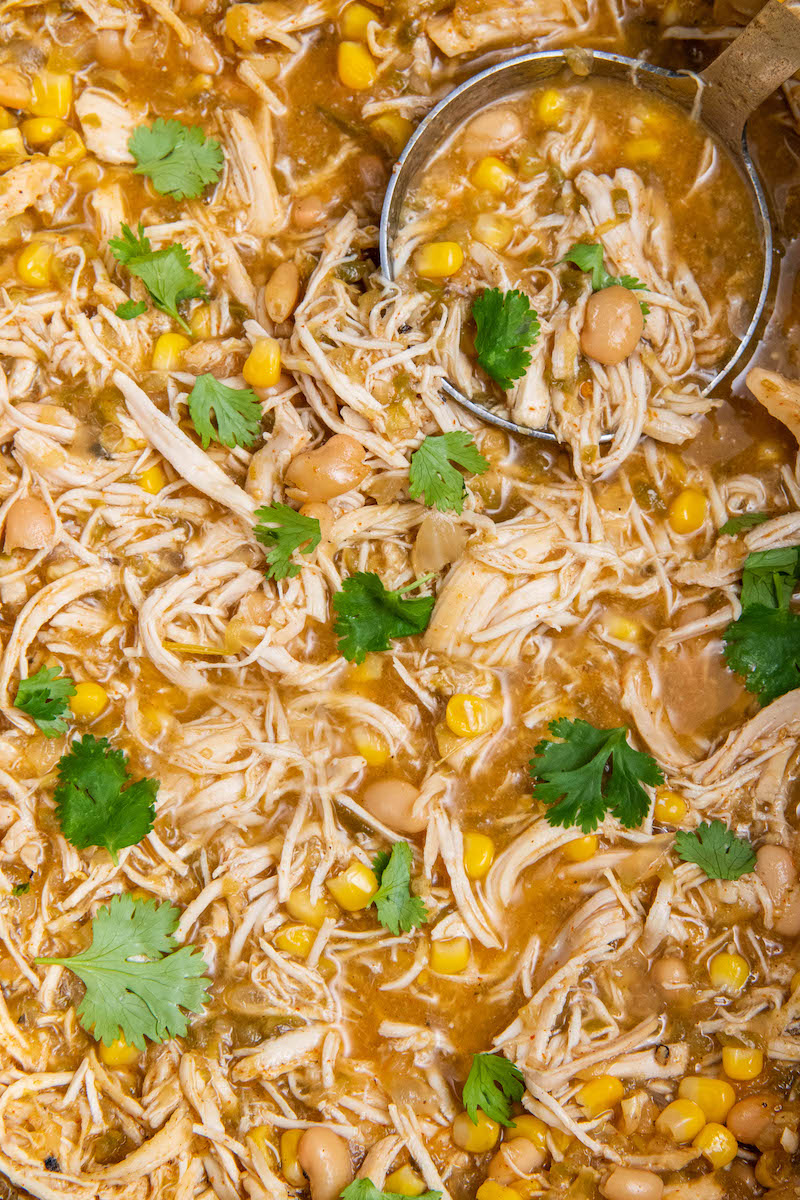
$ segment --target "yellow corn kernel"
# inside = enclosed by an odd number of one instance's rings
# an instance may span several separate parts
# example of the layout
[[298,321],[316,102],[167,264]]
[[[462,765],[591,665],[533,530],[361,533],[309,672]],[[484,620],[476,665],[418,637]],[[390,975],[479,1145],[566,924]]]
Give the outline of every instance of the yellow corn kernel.
[[539,1149],[543,1151],[547,1149],[547,1139],[548,1133],[558,1131],[551,1131],[544,1121],[530,1114],[514,1115],[514,1128],[509,1130],[507,1135],[509,1139],[523,1137],[530,1141]]
[[693,1147],[703,1155],[715,1169],[727,1166],[733,1161],[738,1152],[738,1142],[732,1133],[722,1124],[710,1122],[699,1132],[692,1142]]
[[656,137],[644,136],[630,140],[625,149],[626,158],[631,162],[644,162],[653,161],[660,157],[662,149],[662,142]]
[[681,1081],[678,1090],[678,1097],[693,1101],[701,1108],[707,1121],[715,1123],[724,1122],[730,1109],[736,1101],[736,1095],[732,1085],[723,1080],[704,1076],[688,1076]]
[[275,338],[257,338],[245,362],[242,372],[244,379],[251,387],[268,388],[275,386],[278,382],[281,372],[281,352],[279,343]]
[[154,495],[159,493],[166,484],[167,480],[163,470],[160,465],[156,464],[145,471],[139,476],[138,483],[140,488],[146,492]]
[[0,171],[4,171],[22,162],[26,157],[26,151],[22,136],[17,127],[0,130]]
[[159,336],[154,346],[151,363],[154,370],[165,371],[173,371],[178,369],[181,364],[183,353],[191,344],[190,339],[181,334],[173,333],[166,333]]
[[139,1060],[142,1052],[134,1046],[128,1044],[120,1031],[119,1036],[109,1045],[101,1042],[99,1048],[99,1057],[106,1066],[113,1067],[119,1067],[130,1066]]
[[0,106],[0,132],[15,127],[15,121],[13,115],[6,109]]
[[476,1193],[476,1200],[520,1200],[520,1193],[513,1188],[505,1185],[494,1179],[486,1179],[480,1186]]
[[659,1115],[655,1123],[656,1128],[662,1133],[669,1137],[677,1144],[686,1144],[692,1141],[704,1126],[706,1121],[702,1108],[692,1100],[684,1098],[680,1098],[671,1102]]
[[607,634],[618,641],[635,643],[640,640],[642,633],[642,627],[640,623],[626,616],[619,614],[613,614],[606,618],[604,623]]
[[105,709],[108,703],[108,695],[104,688],[98,683],[91,681],[76,683],[76,689],[74,694],[69,700],[71,711],[76,718],[86,720],[95,718]]
[[536,100],[536,112],[539,120],[548,125],[556,125],[561,119],[566,109],[566,97],[556,89],[551,88],[544,91]]
[[666,824],[677,825],[685,818],[688,811],[688,806],[685,800],[680,794],[670,790],[662,788],[658,790],[654,807],[654,818],[661,823]]
[[385,1181],[384,1190],[389,1193],[412,1197],[421,1195],[426,1189],[426,1184],[422,1179],[410,1166],[406,1164],[390,1174]]
[[354,743],[358,752],[370,766],[381,766],[386,764],[390,755],[389,747],[384,737],[378,732],[367,726],[361,726],[354,732]]
[[576,862],[583,862],[588,860],[596,854],[598,847],[598,837],[594,835],[586,835],[566,843],[562,848],[562,855],[569,861]]
[[307,958],[312,948],[316,935],[315,930],[303,925],[287,926],[281,928],[275,936],[274,943],[277,948],[293,956],[300,958]]
[[271,1142],[272,1128],[267,1125],[259,1125],[248,1130],[246,1136],[257,1148],[266,1159],[273,1160],[274,1152]]
[[377,14],[372,9],[361,3],[356,2],[348,5],[342,14],[340,24],[340,31],[343,38],[355,41],[366,41],[369,23],[378,20]]
[[286,907],[290,915],[296,920],[315,929],[320,929],[325,919],[336,915],[335,909],[321,897],[317,901],[312,902],[309,887],[295,887],[290,893],[286,902]]
[[[792,1182],[796,1179],[788,1152],[780,1147],[763,1152],[756,1163],[754,1171],[756,1181],[763,1187],[771,1190],[779,1188],[783,1185]],[[785,1195],[783,1188],[780,1193],[771,1193]]]
[[72,77],[65,73],[44,70],[33,79],[30,111],[34,116],[66,119],[72,106],[73,92]]
[[353,862],[342,873],[327,881],[326,886],[339,906],[346,911],[351,912],[360,911],[368,906],[379,887],[377,879],[373,871],[361,862]]
[[470,943],[467,937],[456,937],[447,939],[434,940],[431,945],[430,958],[430,967],[436,974],[451,975],[463,972],[469,964],[470,954]]
[[741,990],[746,983],[750,973],[749,965],[744,957],[740,955],[724,952],[714,956],[709,963],[709,974],[711,981],[715,988],[732,994]]
[[590,1116],[596,1116],[605,1111],[611,1109],[620,1101],[624,1094],[624,1086],[618,1078],[610,1075],[604,1075],[590,1080],[579,1089],[576,1095],[576,1100]]
[[484,245],[496,250],[503,250],[511,240],[514,230],[512,223],[506,218],[489,213],[482,213],[476,219],[472,228],[472,235],[475,240]]
[[34,241],[21,251],[16,260],[16,271],[22,281],[30,286],[40,288],[48,287],[52,281],[51,271],[53,259],[52,251],[48,245],[39,241]]
[[460,270],[464,262],[464,253],[458,243],[450,241],[429,243],[419,248],[414,255],[414,269],[419,276],[432,279],[445,278],[453,275]]
[[495,712],[492,705],[485,698],[468,694],[454,694],[448,701],[445,714],[446,724],[453,734],[462,737],[473,738],[487,732],[494,722]]
[[368,653],[362,663],[358,664],[353,664],[350,669],[350,673],[353,680],[359,682],[374,682],[381,678],[384,667],[384,660],[382,654],[372,653]]
[[304,1187],[307,1183],[306,1177],[299,1164],[297,1150],[299,1140],[305,1131],[301,1129],[292,1129],[282,1133],[280,1139],[281,1172],[288,1183],[295,1187]]
[[58,119],[46,117],[34,117],[23,120],[19,127],[25,140],[29,146],[39,147],[48,146],[62,136],[64,131],[67,127],[64,122]]
[[489,192],[497,196],[502,196],[515,179],[515,175],[512,169],[496,156],[487,156],[480,160],[472,172],[470,178],[475,187]]
[[687,534],[696,532],[703,524],[706,518],[708,504],[705,495],[697,489],[691,488],[685,488],[671,502],[668,509],[668,520],[673,530],[680,534]]
[[727,1046],[722,1048],[722,1064],[725,1074],[731,1079],[737,1081],[748,1081],[754,1079],[761,1074],[764,1064],[764,1053],[759,1049],[744,1047]]
[[500,1130],[499,1124],[489,1117],[479,1108],[476,1113],[476,1123],[473,1123],[467,1111],[460,1113],[455,1119],[452,1126],[452,1134],[454,1142],[461,1148],[471,1153],[485,1153],[493,1148],[498,1141]]
[[414,127],[412,122],[407,118],[397,113],[387,112],[373,119],[370,124],[370,129],[375,135],[388,142],[394,151],[399,154],[412,134]]
[[339,44],[337,56],[337,70],[340,81],[348,89],[358,91],[369,89],[375,82],[377,75],[377,70],[375,61],[365,46],[358,41],[346,40]]
[[198,339],[205,339],[210,338],[212,333],[211,314],[209,307],[203,303],[194,308],[189,318],[189,324],[193,336]]
[[493,840],[487,835],[475,832],[469,832],[464,835],[463,844],[463,857],[465,872],[470,879],[477,880],[484,878],[487,874],[492,864],[495,854],[495,846]]
[[86,157],[87,150],[82,138],[74,129],[67,128],[63,136],[51,146],[48,152],[48,158],[57,165],[66,167],[76,164]]

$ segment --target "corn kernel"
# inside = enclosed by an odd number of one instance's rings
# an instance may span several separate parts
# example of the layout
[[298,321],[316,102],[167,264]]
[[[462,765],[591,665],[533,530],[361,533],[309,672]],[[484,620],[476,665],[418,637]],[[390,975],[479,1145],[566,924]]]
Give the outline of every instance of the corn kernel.
[[614,614],[605,619],[605,628],[608,635],[618,641],[635,643],[640,640],[642,633],[642,627],[640,623],[627,616]]
[[16,260],[16,267],[17,273],[22,281],[32,287],[44,288],[49,286],[52,281],[51,271],[53,260],[52,252],[49,246],[39,241],[34,241],[21,251]]
[[62,120],[46,117],[34,117],[23,120],[19,127],[25,140],[29,146],[40,147],[49,146],[59,138],[67,127]]
[[101,1042],[99,1048],[99,1057],[106,1066],[113,1067],[120,1067],[129,1066],[138,1061],[141,1056],[142,1052],[134,1046],[128,1044],[120,1031],[118,1037],[109,1045]]
[[342,14],[340,24],[340,31],[343,38],[355,41],[366,41],[369,23],[378,20],[377,15],[373,10],[361,3],[356,2],[348,5]]
[[281,350],[278,341],[273,338],[257,338],[245,362],[242,372],[244,379],[251,387],[268,388],[275,386],[278,382],[281,372]]
[[475,1124],[467,1112],[460,1113],[455,1119],[452,1126],[452,1134],[454,1142],[461,1148],[471,1153],[485,1153],[493,1148],[498,1141],[500,1130],[499,1124],[486,1115],[481,1109],[477,1109]]
[[66,119],[72,106],[73,90],[72,78],[69,74],[44,70],[33,79],[30,111],[34,116]]
[[476,1193],[476,1200],[520,1200],[520,1193],[513,1188],[505,1185],[494,1179],[486,1179],[480,1186]]
[[15,127],[15,121],[13,116],[6,108],[0,107],[0,132]]
[[384,667],[384,659],[381,654],[373,653],[368,653],[362,663],[352,665],[350,671],[351,676],[354,681],[361,682],[374,682],[381,678]]
[[138,483],[140,488],[146,492],[154,495],[159,493],[166,484],[167,480],[163,470],[160,465],[156,464],[145,471],[139,476]]
[[576,1095],[576,1100],[590,1116],[596,1116],[605,1111],[611,1109],[620,1101],[624,1094],[624,1085],[616,1076],[604,1075],[590,1080],[579,1089]]
[[460,270],[464,262],[464,252],[457,243],[450,241],[429,243],[419,248],[414,255],[414,269],[419,276],[432,279],[445,278],[453,275]]
[[744,1047],[725,1046],[722,1050],[722,1063],[725,1074],[731,1079],[738,1081],[749,1081],[761,1074],[764,1064],[764,1056],[762,1050]]
[[211,337],[212,329],[210,308],[206,305],[200,304],[193,309],[189,318],[189,324],[193,337],[200,339],[207,339]]
[[298,1161],[298,1143],[304,1131],[303,1129],[292,1129],[282,1133],[280,1139],[281,1172],[288,1183],[295,1187],[304,1187],[308,1181]]
[[544,91],[536,100],[536,112],[540,121],[547,125],[557,125],[566,111],[566,99],[563,94],[555,89],[551,88]]
[[678,1097],[693,1101],[701,1108],[707,1121],[714,1123],[724,1122],[737,1097],[732,1086],[724,1080],[703,1076],[688,1076],[681,1081],[678,1090]]
[[173,333],[164,333],[158,337],[154,347],[151,362],[154,370],[163,371],[174,371],[180,368],[183,353],[191,344],[190,339],[181,334]]
[[482,213],[476,219],[472,228],[472,237],[480,243],[498,251],[504,249],[511,240],[514,230],[512,223],[506,218],[489,213]]
[[0,172],[4,171],[13,166],[17,165],[25,159],[27,155],[22,136],[17,127],[0,130]]
[[738,1152],[738,1142],[732,1133],[722,1124],[711,1122],[702,1129],[693,1140],[692,1144],[709,1162],[715,1169],[727,1166],[733,1161]]
[[370,766],[381,766],[386,764],[390,755],[390,749],[384,737],[378,732],[369,727],[365,726],[357,729],[354,734],[354,743],[358,752]]
[[369,89],[375,82],[377,75],[377,69],[375,61],[365,46],[357,41],[347,40],[341,42],[338,48],[337,61],[337,70],[340,81],[348,89],[358,91]]
[[567,842],[561,849],[562,854],[568,861],[577,862],[589,861],[596,853],[599,844],[597,835],[587,835]]
[[502,196],[515,179],[514,171],[501,160],[495,156],[485,156],[475,167],[470,176],[471,181],[475,187],[489,192],[497,196]]
[[342,873],[327,881],[326,886],[339,906],[346,911],[351,912],[359,911],[367,907],[378,890],[378,881],[373,871],[361,862],[353,862]]
[[654,137],[644,136],[630,140],[625,149],[626,158],[631,162],[644,162],[653,161],[660,157],[662,149],[662,142]]
[[385,1180],[385,1191],[392,1194],[412,1197],[421,1195],[426,1189],[426,1184],[422,1179],[410,1166],[406,1164],[390,1174]]
[[507,1136],[511,1139],[522,1137],[530,1141],[540,1150],[546,1150],[548,1133],[559,1132],[550,1130],[544,1121],[530,1114],[514,1116],[514,1128],[509,1130]]
[[108,704],[108,694],[100,684],[90,681],[86,681],[76,684],[75,694],[69,699],[69,705],[74,716],[79,719],[89,720],[99,716]]
[[495,848],[493,840],[487,835],[475,832],[469,832],[464,835],[463,844],[463,857],[465,872],[470,879],[479,880],[486,876],[492,864],[495,854]]
[[80,135],[73,129],[67,128],[63,136],[51,146],[48,152],[48,158],[57,165],[65,167],[79,163],[87,155],[86,147]]
[[715,988],[732,994],[741,990],[746,983],[750,973],[749,965],[742,955],[723,952],[714,956],[709,963],[709,974],[711,981]]
[[782,1147],[763,1152],[755,1165],[754,1173],[756,1180],[763,1187],[769,1189],[775,1189],[796,1179],[793,1169],[793,1165],[788,1153]]
[[701,1107],[691,1099],[680,1098],[671,1102],[659,1115],[655,1123],[657,1129],[678,1144],[685,1144],[691,1142],[705,1125],[706,1119]]
[[413,123],[407,118],[397,113],[387,112],[376,117],[370,124],[370,129],[375,135],[388,142],[392,149],[399,155],[412,133],[414,128]]
[[277,948],[295,957],[306,959],[310,953],[316,937],[315,930],[303,925],[285,926],[275,935],[274,943]]
[[456,937],[455,938],[434,940],[431,945],[430,958],[431,969],[438,974],[451,975],[463,972],[469,964],[470,954],[470,943],[467,937]]
[[445,721],[452,733],[460,737],[474,738],[488,731],[495,721],[495,709],[485,698],[468,694],[457,694],[450,697],[446,706]]
[[668,789],[658,789],[653,813],[655,820],[663,824],[677,825],[685,818],[688,810],[688,805],[681,795]]
[[322,898],[312,903],[309,887],[295,887],[290,893],[286,902],[286,907],[290,915],[296,920],[315,929],[319,929],[326,918],[335,916],[335,909]]
[[668,520],[673,530],[680,534],[688,534],[696,532],[704,523],[708,507],[705,495],[697,489],[687,488],[680,492],[671,502],[668,509]]
[[266,1125],[260,1125],[252,1128],[247,1131],[247,1138],[252,1142],[265,1158],[272,1161],[274,1154],[274,1150],[271,1142],[272,1130],[270,1126]]

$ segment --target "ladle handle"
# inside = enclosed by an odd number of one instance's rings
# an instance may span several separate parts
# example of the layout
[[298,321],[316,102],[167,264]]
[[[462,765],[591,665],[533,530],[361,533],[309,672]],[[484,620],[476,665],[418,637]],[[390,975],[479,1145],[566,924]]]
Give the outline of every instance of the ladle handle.
[[727,47],[701,75],[704,85],[701,101],[701,114],[706,123],[726,141],[737,154],[740,150],[745,123],[752,112],[774,91],[800,68],[800,3],[796,0],[767,0],[766,4],[731,45]]

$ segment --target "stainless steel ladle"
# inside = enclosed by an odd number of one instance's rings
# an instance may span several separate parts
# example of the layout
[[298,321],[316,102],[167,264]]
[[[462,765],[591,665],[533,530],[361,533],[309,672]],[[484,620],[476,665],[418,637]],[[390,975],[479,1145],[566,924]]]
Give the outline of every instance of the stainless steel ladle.
[[[748,149],[745,127],[749,115],[800,67],[800,0],[768,0],[765,6],[727,49],[701,74],[675,72],[635,59],[597,51],[590,52],[590,75],[627,81],[681,105],[724,146],[748,185],[763,248],[764,268],[758,300],[747,330],[732,355],[702,391],[706,394],[733,370],[746,352],[761,319],[770,289],[774,250],[770,215],[763,189]],[[472,115],[505,98],[571,68],[563,51],[544,51],[518,56],[485,70],[451,92],[421,122],[397,161],[385,197],[380,224],[380,252],[382,272],[387,279],[394,280],[393,242],[399,230],[401,213],[410,186],[448,137]],[[484,420],[508,430],[550,441],[558,440],[550,430],[522,426],[466,396],[450,382],[443,383],[445,394]]]

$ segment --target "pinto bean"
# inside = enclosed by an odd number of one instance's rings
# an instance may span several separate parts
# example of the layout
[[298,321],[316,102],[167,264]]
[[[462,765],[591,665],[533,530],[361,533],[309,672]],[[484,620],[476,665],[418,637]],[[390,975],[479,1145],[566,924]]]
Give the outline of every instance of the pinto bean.
[[613,1170],[600,1189],[602,1195],[609,1200],[661,1200],[664,1188],[662,1180],[655,1174],[647,1170],[619,1166]]
[[616,365],[629,356],[641,338],[644,323],[641,308],[634,292],[622,286],[611,286],[595,293],[589,299],[580,340],[583,353],[604,365]]
[[779,901],[793,884],[797,882],[797,870],[792,855],[785,847],[769,844],[760,847],[757,853],[755,872],[767,889],[774,901]]
[[369,469],[364,463],[365,451],[361,444],[347,434],[336,434],[315,450],[301,452],[288,466],[285,476],[287,483],[303,491],[310,501],[325,501],[349,491],[363,481],[369,473]]
[[264,302],[267,313],[271,320],[278,324],[285,322],[294,311],[298,301],[300,286],[300,277],[298,269],[293,262],[287,261],[277,265],[264,289]]
[[7,514],[4,535],[4,545],[6,552],[18,548],[35,550],[44,548],[50,543],[54,532],[54,522],[49,509],[42,499],[33,495],[16,500],[11,506]]
[[311,1195],[311,1200],[335,1200],[353,1179],[349,1145],[343,1138],[322,1126],[316,1126],[306,1130],[298,1141],[297,1153],[298,1161],[309,1180]]
[[427,826],[427,817],[416,811],[414,807],[419,796],[419,790],[409,782],[401,779],[394,778],[379,781],[368,786],[364,794],[364,805],[370,813],[389,828],[401,833],[415,834],[423,831]]

